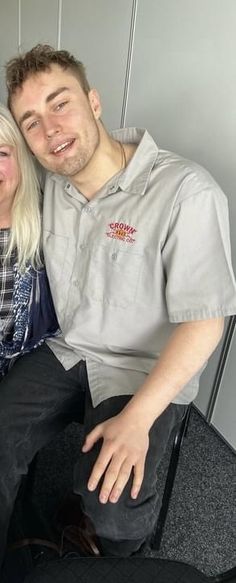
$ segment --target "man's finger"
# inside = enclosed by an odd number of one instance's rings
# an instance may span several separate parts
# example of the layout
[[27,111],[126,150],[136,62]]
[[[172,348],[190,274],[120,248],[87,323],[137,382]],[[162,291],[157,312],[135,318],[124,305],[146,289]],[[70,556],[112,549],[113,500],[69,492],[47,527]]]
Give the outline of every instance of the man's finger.
[[125,461],[122,465],[120,469],[119,474],[111,492],[109,497],[109,501],[113,503],[116,503],[119,499],[129,479],[131,474],[132,468],[133,467],[130,461]]
[[131,492],[131,498],[136,499],[138,495],[141,488],[144,476],[145,461],[145,457],[144,459],[138,462],[134,467],[134,477]]
[[107,467],[112,457],[112,453],[111,449],[106,446],[103,445],[98,457],[93,467],[88,483],[88,488],[91,492],[95,490],[97,486],[99,481],[106,470]]
[[102,426],[103,425],[99,424],[87,435],[84,443],[82,447],[82,452],[86,453],[87,452],[91,449],[96,442],[102,437]]
[[114,485],[115,484],[120,472],[124,459],[124,457],[118,456],[116,457],[114,456],[111,461],[108,468],[107,468],[104,479],[99,496],[99,498],[100,502],[105,503],[108,501],[110,495]]

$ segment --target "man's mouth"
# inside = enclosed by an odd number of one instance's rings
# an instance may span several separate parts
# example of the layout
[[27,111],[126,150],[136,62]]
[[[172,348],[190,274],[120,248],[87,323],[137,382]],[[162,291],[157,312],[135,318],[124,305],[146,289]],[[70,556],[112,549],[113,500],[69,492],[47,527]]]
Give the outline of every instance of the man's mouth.
[[55,155],[59,155],[69,149],[74,143],[75,139],[71,139],[73,140],[70,140],[58,145],[56,148],[51,150],[51,153]]

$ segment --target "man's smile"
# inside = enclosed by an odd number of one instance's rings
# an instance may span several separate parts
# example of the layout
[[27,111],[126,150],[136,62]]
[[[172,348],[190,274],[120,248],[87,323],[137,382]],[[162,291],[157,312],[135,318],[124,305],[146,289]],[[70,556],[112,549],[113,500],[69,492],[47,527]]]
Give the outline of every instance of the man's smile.
[[72,147],[75,141],[75,139],[72,139],[59,144],[58,145],[54,147],[54,145],[50,150],[50,154],[54,154],[54,155],[58,156],[68,150]]

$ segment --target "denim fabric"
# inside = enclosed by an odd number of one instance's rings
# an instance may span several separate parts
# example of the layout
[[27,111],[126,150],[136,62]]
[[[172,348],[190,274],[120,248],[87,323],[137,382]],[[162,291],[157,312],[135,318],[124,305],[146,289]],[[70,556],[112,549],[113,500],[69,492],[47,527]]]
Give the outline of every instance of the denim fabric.
[[0,383],[0,566],[3,558],[9,521],[22,476],[27,473],[29,464],[38,450],[48,442],[71,421],[76,418],[82,421],[84,414],[84,392],[80,384],[81,368],[80,362],[67,372],[45,344],[30,353],[18,359],[14,365]]
[[[47,443],[70,422],[76,420],[84,423],[85,434],[101,421],[117,414],[131,397],[127,395],[109,398],[93,409],[90,395],[85,361],[81,361],[69,370],[65,370],[49,348],[44,344],[31,353],[20,358],[1,382],[0,393],[0,564],[3,558],[9,521],[22,476],[26,474],[29,464],[38,450]],[[101,444],[96,444],[92,451],[85,454],[81,454],[76,465],[74,485],[75,493],[81,493],[85,510],[92,520],[99,536],[104,556],[127,556],[137,551],[141,544],[151,532],[157,519],[159,507],[159,500],[157,491],[158,465],[163,455],[172,429],[184,414],[185,406],[171,404],[154,424],[150,432],[150,445],[146,463],[145,479],[140,494],[136,500],[130,499],[130,480],[118,503],[102,505],[98,500],[98,489],[92,493],[87,490],[87,481]]]
[[[91,519],[98,535],[105,556],[128,556],[139,549],[141,545],[153,532],[160,508],[161,501],[158,492],[158,467],[164,454],[166,446],[173,428],[183,417],[186,407],[182,405],[170,404],[153,425],[149,434],[149,448],[145,465],[145,476],[141,490],[136,500],[131,499],[130,495],[132,476],[128,482],[118,502],[114,504],[109,502],[104,505],[98,501],[99,486],[94,493],[87,490],[87,482],[91,471],[101,447],[101,441],[96,444],[91,451],[80,455],[74,470],[74,492],[82,496],[85,511]],[[86,399],[84,429],[85,435],[97,424],[119,413],[127,403],[131,397],[126,395],[108,399],[93,409],[89,391],[86,389]]]

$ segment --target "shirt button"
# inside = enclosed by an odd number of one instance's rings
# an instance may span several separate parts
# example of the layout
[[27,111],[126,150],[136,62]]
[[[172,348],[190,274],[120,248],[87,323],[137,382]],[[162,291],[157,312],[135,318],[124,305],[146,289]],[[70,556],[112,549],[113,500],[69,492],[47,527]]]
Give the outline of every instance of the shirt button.
[[116,191],[116,186],[114,185],[109,188],[109,193],[112,193]]
[[75,288],[76,286],[78,289],[79,285],[79,280],[74,280],[73,284]]
[[110,257],[112,257],[112,261],[113,259],[115,261],[117,258],[117,253],[116,252],[111,254],[113,255]]
[[87,247],[86,246],[85,244],[80,244],[80,249],[83,250]]

